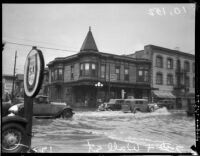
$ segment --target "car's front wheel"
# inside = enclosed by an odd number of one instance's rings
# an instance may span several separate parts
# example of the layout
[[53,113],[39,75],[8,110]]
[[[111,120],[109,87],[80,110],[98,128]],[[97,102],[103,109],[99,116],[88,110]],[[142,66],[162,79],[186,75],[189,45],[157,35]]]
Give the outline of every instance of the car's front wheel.
[[25,129],[22,125],[15,123],[7,123],[9,124],[4,124],[2,127],[2,152],[5,153],[14,153],[25,152],[25,149],[29,149],[24,145],[27,138],[26,137]]
[[71,109],[66,109],[62,111],[61,116],[63,118],[69,118],[73,116],[73,113]]

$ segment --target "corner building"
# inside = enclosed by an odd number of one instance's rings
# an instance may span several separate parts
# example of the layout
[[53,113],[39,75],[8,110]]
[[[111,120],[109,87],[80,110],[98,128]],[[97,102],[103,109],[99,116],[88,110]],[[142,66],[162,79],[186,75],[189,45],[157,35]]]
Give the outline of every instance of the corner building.
[[187,106],[195,103],[195,56],[191,54],[183,52],[178,50],[174,50],[166,48],[153,45],[145,45],[144,50],[138,51],[137,50],[134,54],[130,54],[129,57],[138,58],[144,58],[150,60],[152,63],[151,74],[152,98],[154,101],[158,101],[162,99],[168,99],[175,100],[176,104],[175,108],[179,109],[183,109],[187,107]]
[[[50,100],[55,101],[59,101],[66,102],[73,107],[96,107],[98,100],[102,102],[108,101],[111,98],[122,98],[122,92],[125,92],[124,97],[126,98],[130,96],[137,98],[143,98],[150,99],[150,89],[151,91],[150,82],[151,82],[150,77],[151,62],[147,59],[139,59],[127,57],[128,56],[110,54],[99,51],[94,39],[90,28],[80,50],[77,54],[66,57],[62,57],[56,58],[52,61],[48,63],[49,73],[49,94]],[[102,85],[97,87],[98,82]]]

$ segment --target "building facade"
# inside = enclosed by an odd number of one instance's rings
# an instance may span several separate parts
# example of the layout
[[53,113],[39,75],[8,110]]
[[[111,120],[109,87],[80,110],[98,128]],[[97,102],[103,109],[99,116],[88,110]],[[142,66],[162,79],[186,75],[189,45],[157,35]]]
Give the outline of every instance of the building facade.
[[[66,102],[73,107],[95,107],[98,101],[101,102],[107,101],[111,98],[120,98],[124,95],[124,98],[127,98],[128,96],[132,96],[136,98],[143,98],[150,99],[150,89],[151,91],[150,82],[151,82],[150,77],[151,62],[147,59],[140,59],[132,58],[125,56],[116,55],[100,52],[97,47],[91,31],[90,29],[84,41],[79,53],[66,57],[55,58],[54,60],[48,63],[49,73],[49,94],[50,100],[55,101],[59,101]],[[126,93],[122,95],[122,92]]]
[[148,45],[144,47],[144,50],[138,51],[137,50],[134,54],[130,54],[129,56],[135,58],[143,58],[148,59],[152,61],[152,66],[151,71],[152,79],[151,85],[155,90],[152,91],[152,96],[155,101],[161,99],[175,99],[176,101],[176,108],[180,108],[184,107],[188,104],[186,103],[191,103],[192,100],[194,104],[195,88],[195,56],[191,54],[186,53],[176,50],[169,49],[152,45]]
[[[24,75],[22,74],[16,74],[15,78],[13,75],[3,75],[2,78],[2,93],[7,93],[11,95],[12,93],[12,89],[14,89],[14,91],[13,93],[14,97],[23,97],[24,95],[24,90],[23,83]],[[14,88],[13,87],[13,80],[14,82]]]

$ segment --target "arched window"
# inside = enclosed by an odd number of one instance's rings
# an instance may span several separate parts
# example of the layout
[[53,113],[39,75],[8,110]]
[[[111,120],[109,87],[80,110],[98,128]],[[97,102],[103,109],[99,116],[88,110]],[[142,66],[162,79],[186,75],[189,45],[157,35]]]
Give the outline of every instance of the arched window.
[[188,61],[185,61],[184,64],[184,69],[186,72],[190,72],[190,65]]
[[156,67],[163,68],[163,57],[158,55],[157,57],[156,55]]
[[167,77],[167,85],[173,85],[173,75],[172,74],[168,74]]
[[156,84],[163,84],[163,74],[159,72],[156,74]]

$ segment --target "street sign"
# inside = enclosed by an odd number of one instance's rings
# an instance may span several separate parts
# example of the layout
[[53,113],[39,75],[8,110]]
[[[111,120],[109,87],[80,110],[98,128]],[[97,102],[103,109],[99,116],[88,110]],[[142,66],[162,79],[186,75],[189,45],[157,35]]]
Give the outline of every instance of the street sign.
[[33,47],[33,48],[29,53],[27,56],[24,69],[24,86],[25,94],[29,97],[33,97],[37,95],[39,91],[42,84],[43,78],[44,64],[44,60],[42,52],[38,49],[35,48],[37,47]]

